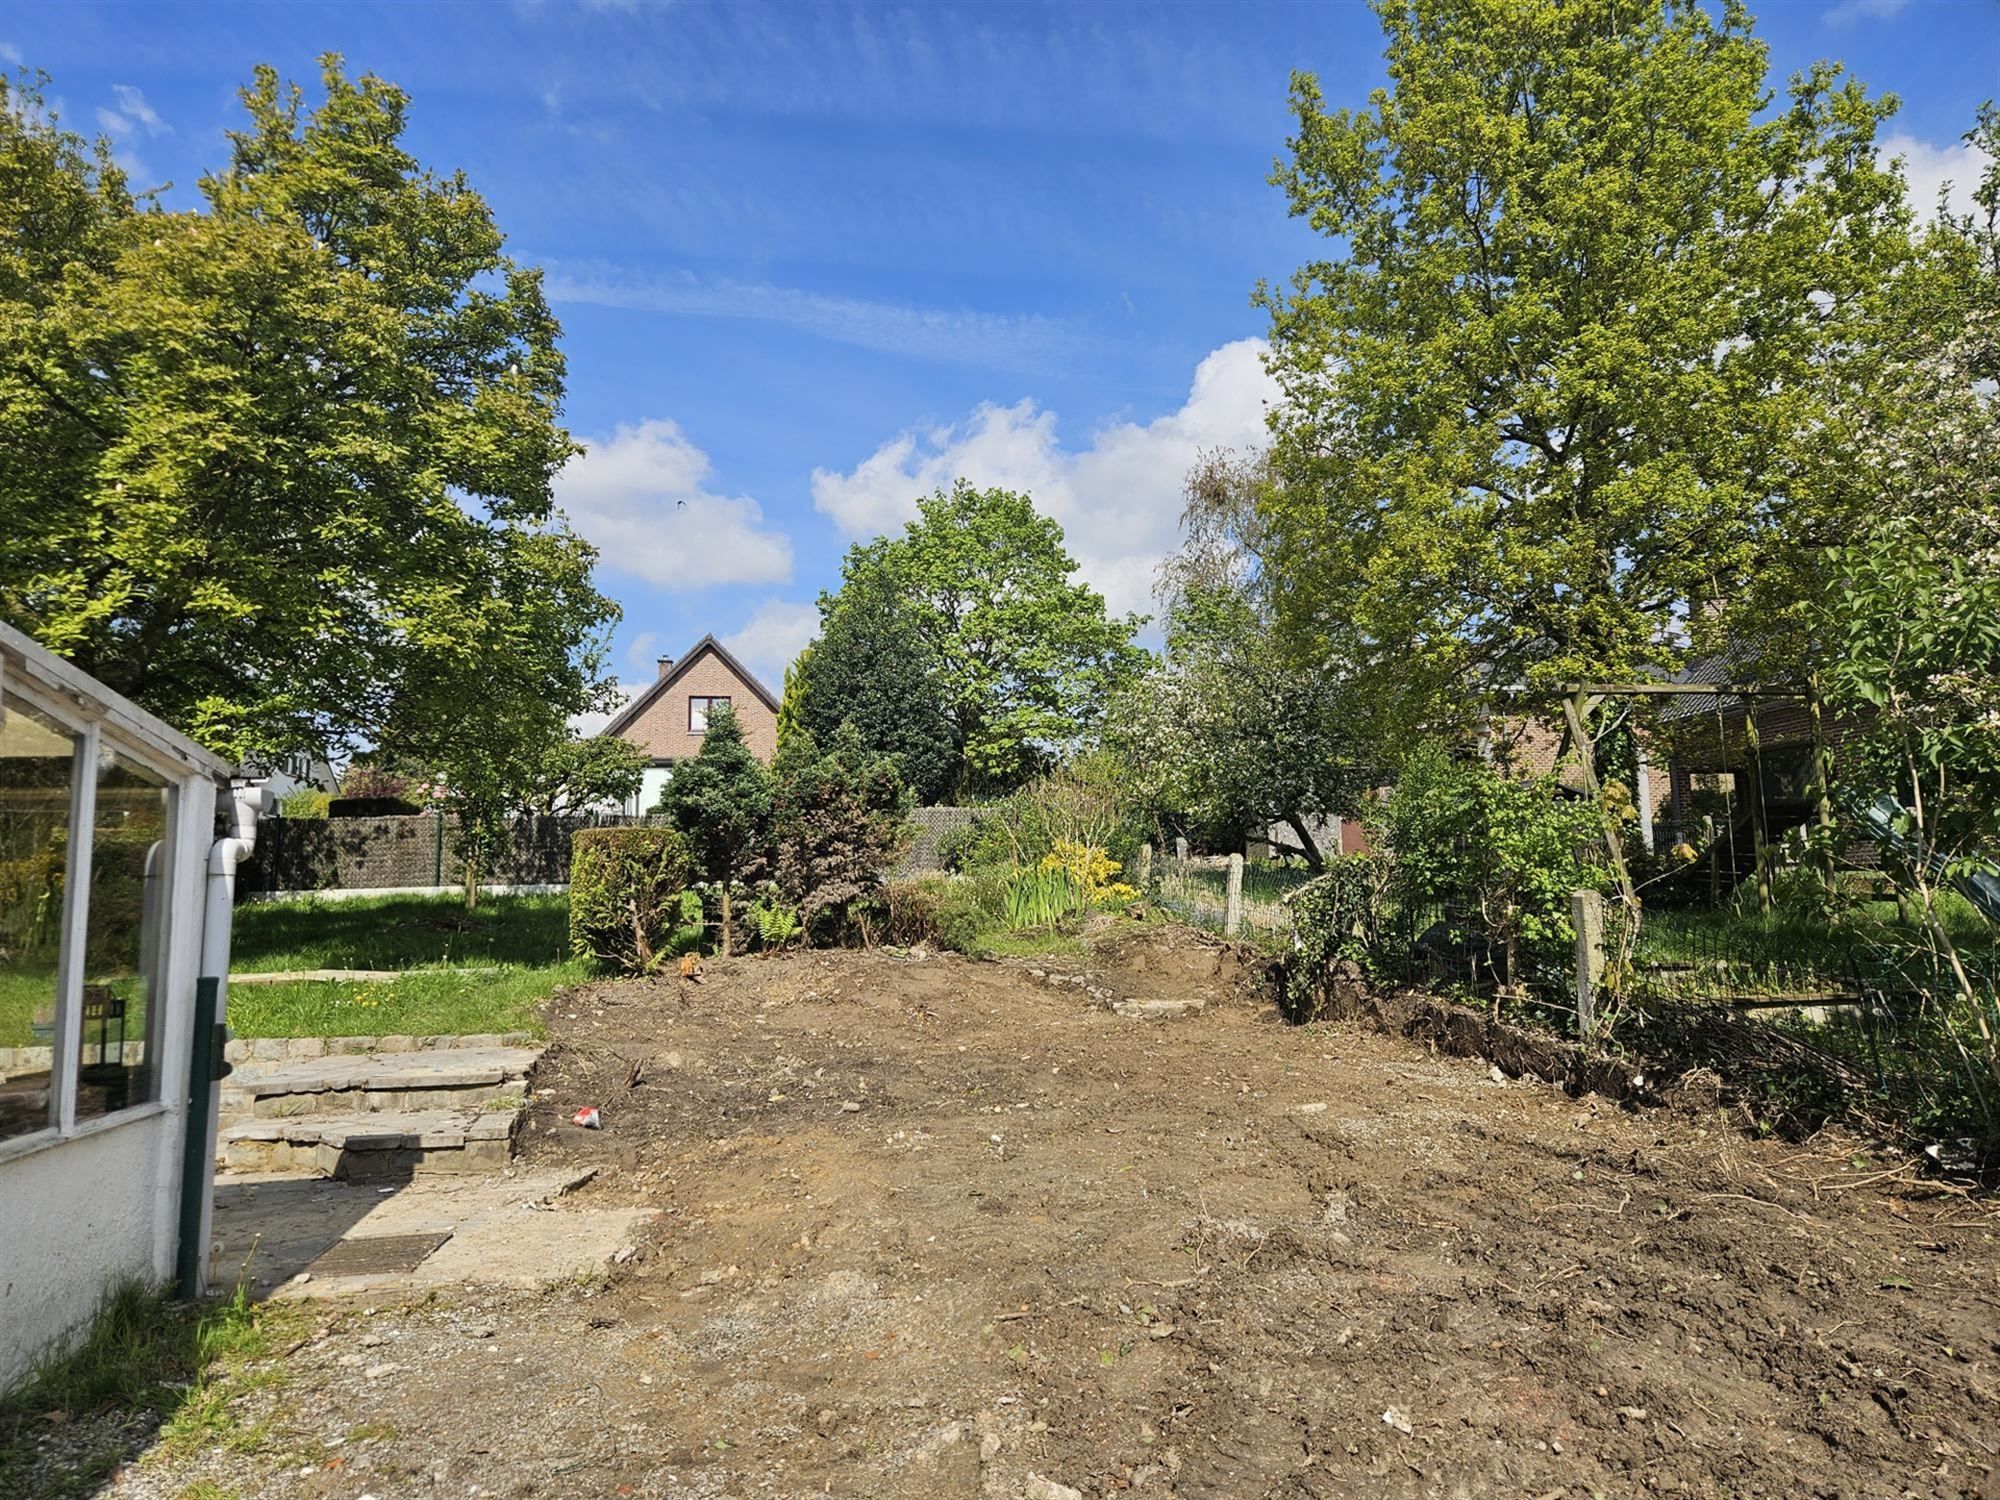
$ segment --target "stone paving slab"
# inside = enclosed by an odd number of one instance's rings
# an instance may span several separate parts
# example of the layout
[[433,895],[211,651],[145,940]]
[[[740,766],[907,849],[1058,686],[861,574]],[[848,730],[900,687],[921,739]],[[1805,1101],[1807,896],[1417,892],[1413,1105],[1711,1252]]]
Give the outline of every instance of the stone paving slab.
[[[312,1298],[367,1291],[476,1285],[531,1288],[598,1271],[631,1251],[635,1235],[652,1210],[625,1207],[577,1208],[564,1196],[592,1176],[594,1168],[530,1171],[508,1168],[486,1174],[416,1178],[386,1192],[380,1185],[278,1173],[232,1174],[219,1178],[210,1284],[227,1288],[245,1273],[255,1295]],[[342,1239],[449,1232],[450,1240],[407,1273],[293,1279]]]
[[225,1093],[257,1098],[288,1094],[314,1094],[351,1091],[402,1091],[422,1089],[475,1088],[524,1079],[542,1054],[540,1047],[491,1047],[433,1051],[322,1056],[239,1063],[225,1084]]

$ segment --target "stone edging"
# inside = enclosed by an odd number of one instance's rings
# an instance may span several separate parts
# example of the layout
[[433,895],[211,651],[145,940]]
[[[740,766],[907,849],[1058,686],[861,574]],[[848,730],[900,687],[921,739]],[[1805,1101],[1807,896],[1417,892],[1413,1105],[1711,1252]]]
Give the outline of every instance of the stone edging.
[[538,1046],[537,1039],[525,1031],[499,1034],[474,1034],[458,1036],[401,1035],[287,1038],[232,1038],[225,1045],[225,1059],[231,1063],[280,1061],[317,1058],[322,1056],[522,1047]]

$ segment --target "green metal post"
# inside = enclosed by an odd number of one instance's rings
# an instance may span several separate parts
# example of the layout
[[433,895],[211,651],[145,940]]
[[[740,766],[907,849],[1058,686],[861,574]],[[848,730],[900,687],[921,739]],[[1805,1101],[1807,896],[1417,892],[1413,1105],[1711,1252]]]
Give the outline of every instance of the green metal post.
[[176,1267],[177,1294],[187,1300],[198,1295],[205,1247],[201,1243],[205,1188],[208,1181],[207,1156],[212,1149],[207,1128],[215,1084],[228,1070],[224,1057],[223,1027],[217,1021],[221,981],[212,975],[197,979],[187,1107],[184,1123],[183,1152]]

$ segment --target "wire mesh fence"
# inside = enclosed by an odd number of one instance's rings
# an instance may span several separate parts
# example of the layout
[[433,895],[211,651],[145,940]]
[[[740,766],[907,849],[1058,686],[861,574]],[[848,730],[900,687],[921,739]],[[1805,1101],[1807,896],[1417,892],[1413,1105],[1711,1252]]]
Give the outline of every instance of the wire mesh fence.
[[[1158,905],[1189,925],[1221,934],[1228,933],[1228,859],[1200,858],[1183,861],[1170,859],[1156,869],[1151,896]],[[1233,936],[1265,948],[1282,948],[1291,942],[1291,915],[1282,898],[1312,877],[1308,871],[1246,863],[1243,869],[1240,924]]]

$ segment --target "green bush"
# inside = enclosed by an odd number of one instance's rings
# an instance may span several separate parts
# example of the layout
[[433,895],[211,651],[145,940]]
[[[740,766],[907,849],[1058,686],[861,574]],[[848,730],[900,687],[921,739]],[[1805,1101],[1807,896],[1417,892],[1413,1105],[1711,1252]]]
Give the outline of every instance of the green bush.
[[1575,940],[1570,917],[1571,893],[1578,888],[1603,889],[1607,875],[1600,861],[1602,822],[1594,804],[1567,795],[1553,776],[1518,779],[1432,743],[1419,746],[1404,763],[1385,810],[1383,825],[1393,871],[1389,895],[1408,911],[1443,902],[1468,907],[1501,957],[1501,971],[1512,985],[1537,971],[1559,974],[1568,964]]
[[1358,853],[1328,859],[1324,873],[1282,897],[1290,913],[1294,948],[1285,968],[1285,996],[1288,1012],[1297,1020],[1311,1019],[1325,1007],[1327,984],[1349,964],[1360,977],[1373,977],[1380,957],[1385,896],[1390,874],[1388,861],[1378,854]]
[[944,870],[959,873],[986,862],[981,856],[987,849],[990,836],[987,818],[977,816],[966,823],[948,830],[940,837],[937,846],[937,857]]
[[937,943],[956,952],[973,953],[980,949],[984,935],[1006,927],[1006,878],[997,871],[985,870],[958,877],[922,882],[936,892],[935,929]]
[[329,809],[332,798],[330,794],[309,786],[300,786],[285,794],[277,803],[278,816],[294,820],[325,820],[329,815]]
[[627,974],[650,974],[673,955],[673,937],[685,914],[683,898],[693,866],[685,842],[675,829],[649,826],[582,829],[574,834],[570,882],[569,936],[572,952],[610,969]]

